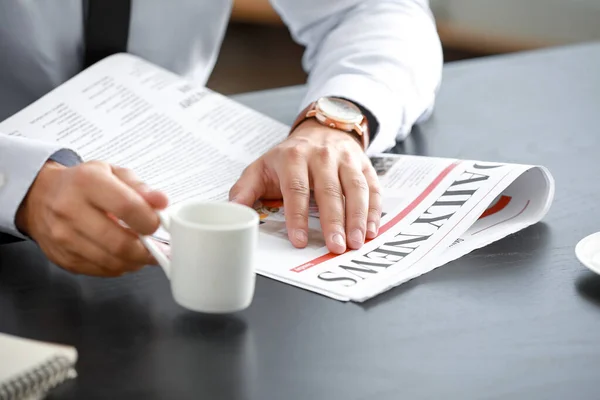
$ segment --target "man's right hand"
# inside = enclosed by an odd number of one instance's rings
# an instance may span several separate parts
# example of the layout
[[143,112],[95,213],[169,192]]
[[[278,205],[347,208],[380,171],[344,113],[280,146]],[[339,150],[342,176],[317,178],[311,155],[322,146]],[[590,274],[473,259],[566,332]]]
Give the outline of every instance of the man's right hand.
[[[155,210],[166,208],[168,200],[163,193],[153,191],[137,179],[131,171],[99,162],[89,162],[69,168],[53,162],[47,162],[38,175],[17,213],[16,222],[17,228],[37,242],[51,261],[67,270],[77,273],[98,276],[117,276],[140,269],[145,265],[156,263],[136,234],[148,235],[154,233],[160,224]],[[129,228],[122,226],[119,221],[123,221]]]

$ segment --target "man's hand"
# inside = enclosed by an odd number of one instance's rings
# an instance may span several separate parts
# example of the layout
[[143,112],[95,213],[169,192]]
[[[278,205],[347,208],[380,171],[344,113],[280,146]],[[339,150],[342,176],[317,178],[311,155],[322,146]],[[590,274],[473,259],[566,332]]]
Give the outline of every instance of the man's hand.
[[283,199],[285,204],[286,224],[290,241],[299,249],[307,245],[308,211],[310,194],[312,189],[319,209],[321,223],[328,249],[333,253],[342,254],[347,248],[358,249],[364,244],[365,238],[374,238],[378,232],[382,206],[379,182],[375,170],[356,139],[344,132],[325,127],[313,120],[306,120],[285,141],[272,149],[248,167],[230,192],[230,200],[250,206],[258,199]]
[[[131,171],[98,162],[88,162],[69,169],[54,162],[47,162],[35,180],[17,214],[16,223],[20,230],[35,240],[51,261],[72,272],[98,276],[118,276],[124,273],[137,270],[148,264],[155,262],[136,234],[152,234],[159,227],[159,219],[154,209],[166,208],[167,200],[166,195],[151,190],[137,179]],[[130,230],[120,224],[119,219],[129,226]]]

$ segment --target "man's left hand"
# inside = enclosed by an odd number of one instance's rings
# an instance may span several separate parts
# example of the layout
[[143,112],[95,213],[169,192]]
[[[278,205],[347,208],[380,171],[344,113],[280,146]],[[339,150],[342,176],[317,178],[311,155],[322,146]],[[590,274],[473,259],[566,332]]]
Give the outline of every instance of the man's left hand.
[[285,140],[250,165],[230,191],[230,201],[252,206],[259,199],[283,199],[285,206],[286,223],[289,239],[295,247],[302,248],[308,244],[308,215],[310,195],[312,190],[319,209],[321,225],[328,250],[339,255],[349,249],[358,249],[364,244],[365,238],[372,239],[377,235],[381,216],[382,201],[378,177],[368,158],[357,140],[348,133],[326,127],[313,120],[306,120]]

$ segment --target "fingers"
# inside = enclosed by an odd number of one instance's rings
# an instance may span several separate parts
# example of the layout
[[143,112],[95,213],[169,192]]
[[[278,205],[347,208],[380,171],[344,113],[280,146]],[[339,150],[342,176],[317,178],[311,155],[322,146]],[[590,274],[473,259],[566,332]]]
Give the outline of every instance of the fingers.
[[[102,171],[103,168],[111,168],[100,164],[90,163],[88,165],[78,169],[78,173],[76,183],[85,188],[84,194],[89,202],[97,208],[113,215],[124,222],[135,231],[140,234],[147,235],[154,233],[158,229],[159,221],[157,214],[143,197],[139,193],[126,183],[115,176],[112,172]],[[141,186],[137,185],[138,190]]]
[[369,189],[366,178],[362,171],[354,166],[353,163],[341,163],[339,173],[345,199],[347,244],[352,249],[358,249],[364,244],[367,228],[367,216],[369,205]]
[[367,218],[367,232],[366,236],[368,239],[372,239],[376,237],[380,227],[382,211],[382,194],[379,180],[375,171],[371,163],[366,163],[363,173],[366,179],[369,191],[369,202]]
[[127,273],[136,271],[144,267],[147,263],[133,263],[117,256],[106,250],[93,241],[85,239],[80,241],[77,247],[71,250],[70,258],[66,268],[78,272],[85,271],[86,275],[110,277],[116,277]]
[[168,204],[168,197],[162,192],[153,190],[145,183],[138,178],[133,171],[123,168],[115,166],[111,166],[113,174],[126,184],[131,187],[147,201],[152,208],[159,209],[164,209]]
[[345,252],[346,248],[346,236],[344,227],[345,217],[345,213],[343,191],[338,174],[338,162],[329,148],[324,146],[316,150],[310,167],[314,184],[314,191],[319,211],[321,224],[324,236],[328,249],[332,252],[338,254]]
[[310,191],[307,161],[301,153],[296,150],[292,150],[281,161],[279,169],[280,173],[280,187],[284,201],[286,225],[289,239],[295,247],[304,248],[308,242],[308,211],[310,196]]
[[[44,183],[28,195],[35,200],[34,214],[35,228],[32,237],[53,262],[64,268],[77,273],[100,276],[117,276],[155,262],[138,238],[138,234],[152,234],[158,227],[158,217],[154,209],[166,206],[166,198],[163,194],[151,191],[129,171],[99,162],[87,162],[76,167],[63,169],[57,174],[46,174]],[[132,229],[121,226],[121,221],[128,225]]]
[[76,230],[78,234],[90,241],[97,243],[99,248],[119,259],[132,264],[143,264],[141,265],[153,264],[155,261],[149,252],[141,242],[135,233],[123,227],[99,210],[91,207],[85,213],[85,221],[79,220],[76,224]]
[[264,194],[265,190],[264,176],[263,178],[264,169],[262,160],[259,160],[246,168],[239,179],[230,190],[229,195],[230,201],[252,207],[257,200]]
[[60,248],[46,246],[46,243],[43,242],[38,244],[50,261],[61,268],[73,273],[80,274],[84,274],[90,276],[105,277],[110,276],[110,277],[118,275],[116,273],[107,275],[106,271],[102,269],[98,266],[84,259],[80,256],[71,251]]
[[[40,240],[39,245],[48,256],[52,262],[69,271],[94,276],[118,276],[124,273],[137,270],[148,264],[144,258],[132,261],[126,258],[115,255],[112,250],[101,247],[97,237],[89,239],[78,230],[73,228],[72,222],[66,219],[58,218],[51,221],[49,240]],[[81,216],[86,217],[88,213],[83,212]]]
[[340,142],[325,141],[317,146],[305,138],[286,141],[248,167],[230,191],[229,196],[230,200],[250,207],[261,197],[272,199],[283,197],[285,208],[285,216],[288,236],[293,245],[299,248],[306,247],[308,240],[308,215],[311,187],[318,205],[322,230],[328,250],[339,255],[348,249],[359,249],[366,240],[376,237],[380,225],[382,202],[378,178],[367,157],[353,140],[347,144],[342,140],[347,140],[347,136],[340,136]]

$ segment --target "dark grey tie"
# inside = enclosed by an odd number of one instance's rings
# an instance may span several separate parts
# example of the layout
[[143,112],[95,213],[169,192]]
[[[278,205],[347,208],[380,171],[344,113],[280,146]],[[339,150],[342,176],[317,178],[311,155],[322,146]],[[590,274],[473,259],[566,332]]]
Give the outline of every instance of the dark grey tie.
[[85,68],[113,54],[126,51],[128,42],[131,8],[131,0],[84,0],[85,49]]

